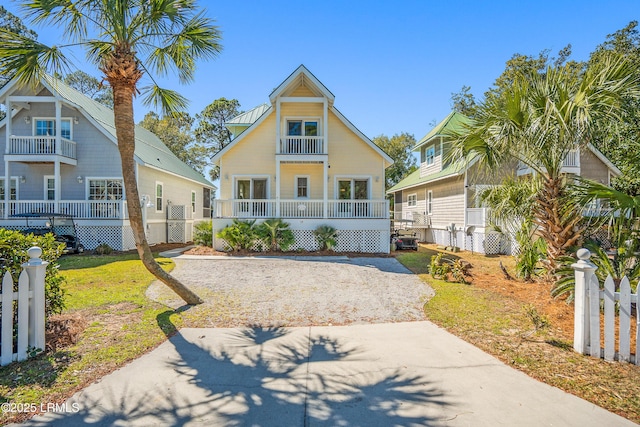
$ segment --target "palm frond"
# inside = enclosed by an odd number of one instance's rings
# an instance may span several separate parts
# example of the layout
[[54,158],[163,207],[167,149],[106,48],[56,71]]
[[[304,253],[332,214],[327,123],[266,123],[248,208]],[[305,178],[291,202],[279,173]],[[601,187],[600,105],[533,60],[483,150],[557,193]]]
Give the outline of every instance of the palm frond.
[[141,89],[141,92],[144,97],[142,102],[146,105],[150,105],[157,109],[161,110],[163,114],[167,115],[175,112],[184,111],[188,105],[188,100],[176,91],[161,88],[155,84]]

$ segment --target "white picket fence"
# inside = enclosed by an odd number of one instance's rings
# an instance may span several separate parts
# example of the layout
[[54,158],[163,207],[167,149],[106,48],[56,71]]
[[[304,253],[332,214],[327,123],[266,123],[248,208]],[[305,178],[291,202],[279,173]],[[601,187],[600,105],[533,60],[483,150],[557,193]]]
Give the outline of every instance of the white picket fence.
[[[611,361],[615,360],[633,363],[640,366],[640,313],[638,305],[639,300],[637,287],[635,294],[631,292],[630,281],[625,277],[621,280],[618,292],[611,276],[606,279],[602,291],[595,273],[597,267],[589,261],[591,254],[587,249],[580,249],[577,254],[580,261],[572,265],[575,271],[574,351]],[[635,356],[631,354],[631,321],[636,322],[635,335]],[[604,309],[604,348],[601,347],[601,301],[603,301]],[[615,348],[616,336],[616,318],[618,322],[618,349]],[[632,310],[635,306],[635,316],[632,316]]]
[[[45,346],[45,273],[48,262],[40,260],[42,250],[37,247],[33,247],[28,250],[29,262],[22,264],[23,269],[19,276],[17,293],[14,289],[14,282],[10,273],[6,272],[2,281],[2,291],[0,295],[0,366],[4,366],[16,361],[21,361],[27,359],[29,349],[44,350]],[[14,324],[14,309],[17,309],[17,328]],[[14,331],[18,332],[14,338]]]

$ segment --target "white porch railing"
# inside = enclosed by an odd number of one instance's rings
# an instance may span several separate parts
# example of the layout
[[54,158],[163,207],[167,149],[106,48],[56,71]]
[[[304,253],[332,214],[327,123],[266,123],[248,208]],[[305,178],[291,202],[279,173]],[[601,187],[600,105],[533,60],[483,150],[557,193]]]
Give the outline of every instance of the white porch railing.
[[324,145],[324,137],[320,136],[288,136],[281,138],[280,154],[325,154]]
[[[27,359],[28,355],[27,351],[29,347],[39,350],[45,350],[45,273],[48,262],[40,260],[42,250],[37,247],[32,247],[27,251],[30,259],[27,263],[22,264],[23,270],[20,274],[17,287],[17,292],[14,292],[14,282],[10,272],[6,272],[2,281],[2,287],[0,295],[1,306],[0,313],[1,320],[0,345],[0,365],[4,366],[16,361],[22,361]],[[17,311],[14,316],[14,301],[18,301],[15,307]],[[17,326],[13,323],[17,319]]]
[[[595,274],[597,267],[589,261],[591,254],[587,249],[580,249],[577,254],[579,261],[572,265],[575,272],[574,351],[611,361],[615,360],[633,363],[640,366],[640,312],[638,307],[640,300],[637,287],[636,293],[632,293],[629,280],[625,277],[620,281],[617,291],[616,285],[611,276],[607,277],[602,290]],[[604,306],[604,327],[601,327],[601,306]],[[631,322],[635,323],[635,335],[631,331]],[[634,343],[635,356],[631,354],[631,348]],[[601,332],[605,333],[601,341]],[[619,346],[616,352],[616,341]],[[600,346],[603,340],[605,346]]]
[[[234,199],[230,200],[214,200],[215,217],[222,218],[270,218],[274,217],[287,218],[324,218],[324,202],[320,200],[285,200]],[[327,218],[389,218],[388,200],[327,200]]]
[[[59,201],[57,211],[55,201],[10,201],[8,216],[27,213],[59,213],[71,215],[78,219],[127,219],[127,208],[125,200],[116,200],[110,201],[100,200],[78,201]],[[0,217],[5,218],[5,203],[0,200]]]
[[66,138],[62,138],[60,148],[56,144],[56,137],[50,136],[10,136],[9,154],[36,155],[53,155],[57,154],[69,158],[76,159],[76,143]]

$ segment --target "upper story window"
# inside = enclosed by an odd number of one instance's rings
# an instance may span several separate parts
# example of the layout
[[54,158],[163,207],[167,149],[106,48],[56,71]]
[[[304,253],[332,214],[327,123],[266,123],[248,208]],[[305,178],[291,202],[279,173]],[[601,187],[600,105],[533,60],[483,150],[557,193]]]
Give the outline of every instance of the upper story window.
[[[10,200],[17,200],[17,178],[11,178],[10,181]],[[1,180],[0,178],[0,200],[5,200],[5,181],[3,177]]]
[[431,146],[426,149],[425,154],[425,161],[427,165],[430,165],[434,163],[435,155],[435,146]]
[[417,194],[413,193],[415,194],[412,194],[408,195],[407,202],[407,206],[410,207],[415,207],[417,204]]
[[318,136],[318,120],[287,120],[287,136]]
[[[56,136],[56,123],[55,119],[50,119],[34,119],[35,135],[38,136]],[[72,139],[71,124],[71,119],[61,119],[61,134],[62,138],[68,139]]]

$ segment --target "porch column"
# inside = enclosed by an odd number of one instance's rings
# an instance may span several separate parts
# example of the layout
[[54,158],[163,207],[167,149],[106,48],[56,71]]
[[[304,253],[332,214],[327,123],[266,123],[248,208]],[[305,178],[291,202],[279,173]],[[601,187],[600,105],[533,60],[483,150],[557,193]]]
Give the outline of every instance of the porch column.
[[54,212],[59,214],[59,206],[61,186],[61,174],[60,161],[56,159],[54,165]]
[[324,139],[323,148],[323,152],[324,154],[328,154],[328,103],[326,98],[324,98],[323,101],[323,141]]
[[329,183],[328,182],[329,178],[328,173],[328,161],[323,161],[323,218],[328,218],[328,187]]
[[10,138],[12,134],[12,104],[10,98],[7,98],[6,103],[6,133],[5,138],[6,136],[5,147],[5,154],[10,154]]
[[[10,98],[7,98],[6,107],[7,114],[6,119],[6,124],[5,153],[8,154],[10,153],[10,137],[12,133],[12,107]],[[9,162],[5,160],[5,171],[4,192],[5,196],[4,205],[4,219],[8,218],[9,210],[10,188],[10,179]]]
[[10,162],[5,160],[5,168],[4,193],[5,197],[4,202],[4,219],[7,219],[9,215],[10,199],[10,191],[11,183],[10,176],[11,178],[10,171]]
[[281,162],[278,158],[276,161],[276,173],[275,177],[276,195],[276,218],[280,218],[280,193],[281,187],[280,183],[281,179],[280,173],[281,171]]
[[[55,117],[56,125],[56,133],[55,137],[56,141],[55,146],[55,152],[58,156],[62,154],[61,145],[61,117],[62,104],[60,100],[55,101],[55,109],[56,119]],[[58,176],[56,173],[56,177]],[[59,164],[58,167],[59,169]]]
[[281,146],[280,139],[281,141],[281,104],[280,97],[278,97],[276,101],[276,146],[275,150],[276,154],[280,154],[281,152],[280,148]]

